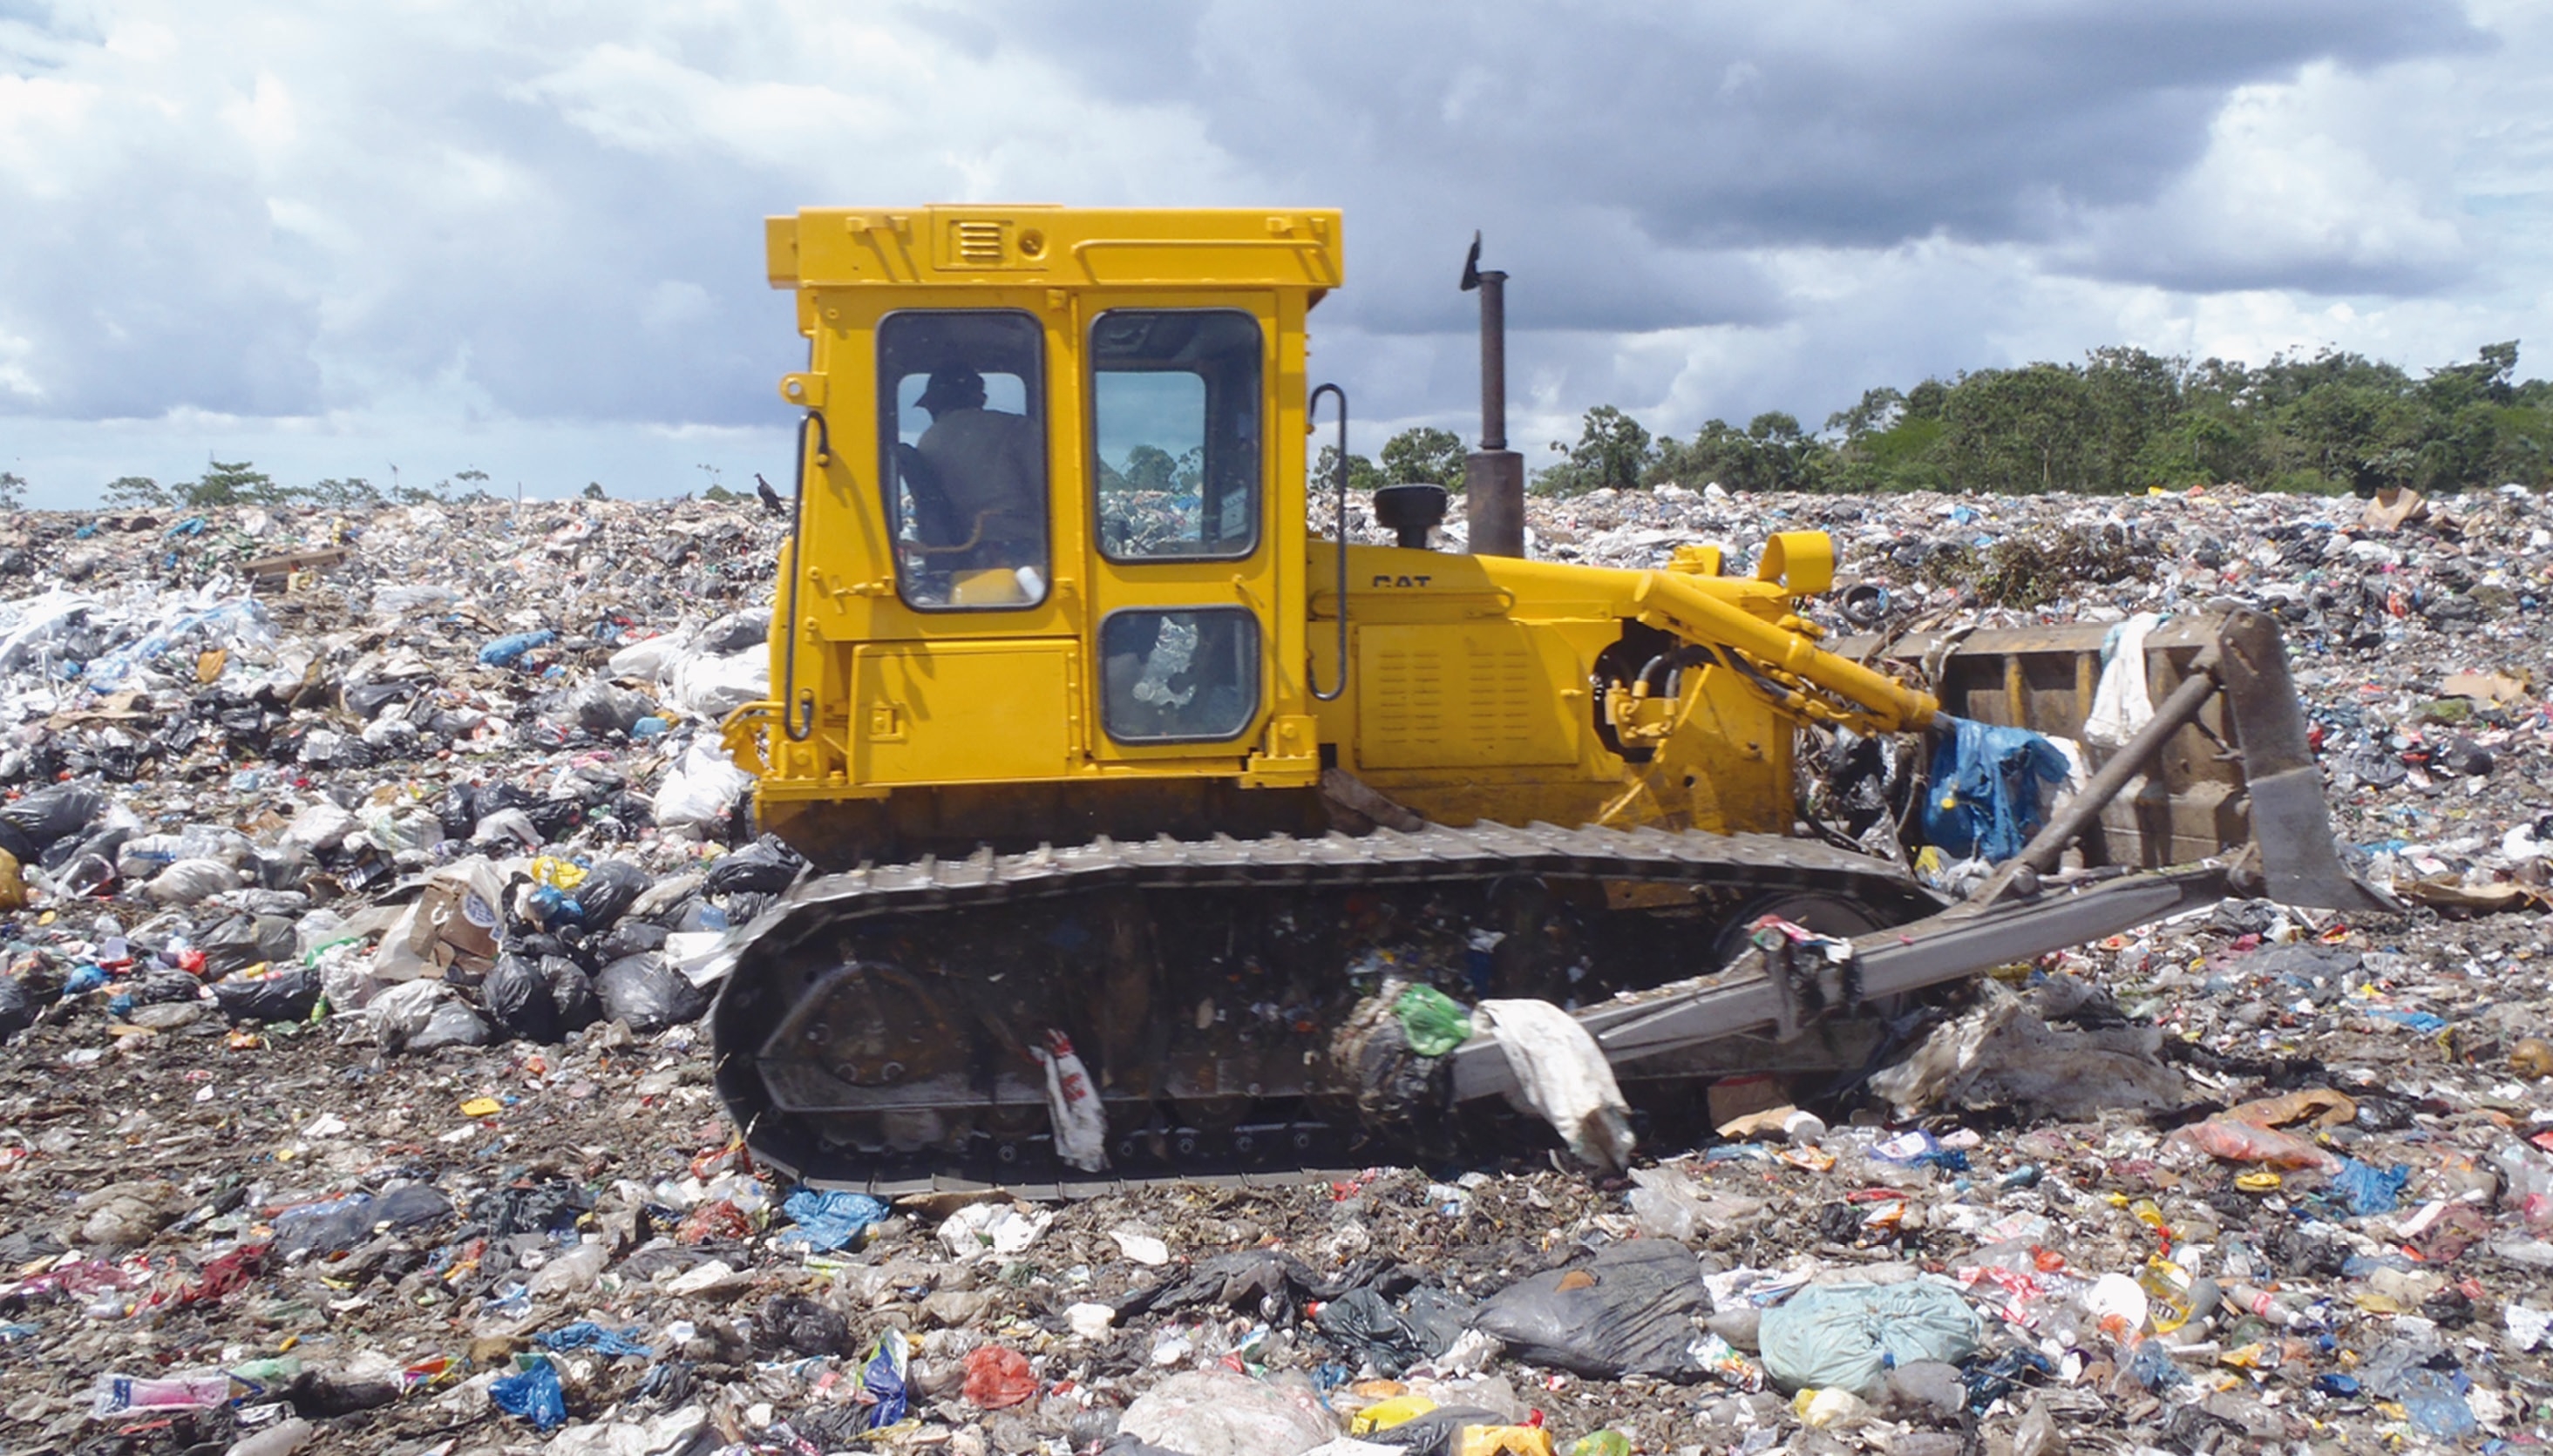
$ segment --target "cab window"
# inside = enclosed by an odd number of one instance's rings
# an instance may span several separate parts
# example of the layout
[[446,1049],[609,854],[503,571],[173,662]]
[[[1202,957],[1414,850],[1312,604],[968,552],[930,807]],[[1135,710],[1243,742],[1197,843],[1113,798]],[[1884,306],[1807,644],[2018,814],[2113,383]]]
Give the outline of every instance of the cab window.
[[877,336],[885,507],[896,554],[899,592],[908,605],[928,609],[1017,609],[1043,602],[1049,582],[1049,498],[1042,379],[1043,333],[1037,319],[1022,311],[900,311],[880,321]]
[[1120,609],[1105,618],[1100,633],[1103,668],[1102,721],[1109,736],[1121,742],[1226,741],[1239,736],[1255,718],[1260,696],[1259,621],[1246,609],[1217,607],[1167,610]]
[[1252,314],[1229,310],[1118,309],[1101,314],[1093,323],[1090,348],[1096,509],[1100,550],[1111,562],[1248,557],[1257,544],[1262,466],[1262,335]]

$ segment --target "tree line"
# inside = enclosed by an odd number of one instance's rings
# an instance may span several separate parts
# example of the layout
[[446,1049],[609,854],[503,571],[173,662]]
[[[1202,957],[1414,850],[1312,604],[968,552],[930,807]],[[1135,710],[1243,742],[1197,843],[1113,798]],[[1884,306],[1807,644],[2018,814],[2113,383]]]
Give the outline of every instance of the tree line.
[[[2486,344],[2475,359],[2413,374],[2396,365],[2343,351],[2276,357],[2257,367],[2210,358],[2198,363],[2120,346],[2093,351],[2082,364],[2041,363],[1927,379],[1910,389],[1872,388],[1814,433],[1787,412],[1762,412],[1741,427],[1713,418],[1687,439],[1655,434],[1610,403],[1586,411],[1578,441],[1550,443],[1559,460],[1534,473],[1533,489],[1550,494],[1716,482],[1728,489],[1862,492],[1926,489],[2024,494],[2054,491],[2120,493],[2235,481],[2262,490],[2370,493],[2389,485],[2443,492],[2514,482],[2539,489],[2553,482],[2553,382],[2514,380],[2518,344]],[[1451,432],[1419,428],[1392,437],[1377,462],[1350,458],[1351,487],[1420,479],[1461,487],[1462,448]],[[1324,449],[1317,479],[1326,482],[1336,452]]]

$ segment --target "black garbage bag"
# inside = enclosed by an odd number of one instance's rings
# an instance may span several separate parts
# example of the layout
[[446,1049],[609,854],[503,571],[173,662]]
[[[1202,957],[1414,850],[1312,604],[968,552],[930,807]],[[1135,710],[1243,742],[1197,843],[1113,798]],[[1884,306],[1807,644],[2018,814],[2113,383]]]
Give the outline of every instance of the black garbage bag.
[[1322,1304],[1314,1320],[1318,1330],[1334,1344],[1361,1360],[1370,1360],[1387,1375],[1396,1376],[1411,1365],[1440,1356],[1469,1325],[1478,1306],[1431,1285],[1420,1285],[1396,1303],[1376,1285],[1352,1290]]
[[35,1023],[37,1012],[34,999],[23,985],[14,977],[0,976],[0,1042]]
[[105,791],[93,785],[74,782],[36,790],[0,807],[0,846],[23,862],[38,862],[44,850],[84,828],[106,809],[110,801]]
[[1458,1405],[1439,1407],[1400,1424],[1373,1431],[1358,1439],[1401,1449],[1410,1456],[1455,1456],[1462,1429],[1472,1426],[1502,1426],[1514,1423],[1508,1413],[1478,1406]]
[[538,962],[540,973],[548,985],[556,1016],[557,1032],[563,1037],[602,1020],[602,1007],[590,976],[577,962],[561,956],[544,956]]
[[156,969],[128,982],[124,988],[136,1005],[171,1003],[198,999],[203,984],[186,972],[173,969]]
[[545,797],[523,804],[524,811],[546,842],[556,843],[569,837],[584,820],[584,806],[574,797]]
[[635,866],[622,861],[607,860],[593,866],[584,882],[577,886],[575,894],[583,910],[583,924],[590,933],[607,931],[615,924],[650,884],[647,874]]
[[498,1026],[517,1038],[540,1043],[553,1043],[560,1039],[559,1014],[549,981],[535,964],[515,955],[500,955],[482,986],[482,996],[491,1018]]
[[766,611],[741,611],[723,616],[706,626],[694,644],[700,651],[725,656],[766,644],[771,615]]
[[377,1195],[360,1192],[318,1204],[286,1210],[274,1219],[276,1252],[288,1256],[297,1252],[324,1255],[352,1249],[383,1229],[405,1230],[441,1223],[453,1216],[453,1204],[430,1185],[406,1182]]
[[850,1333],[845,1315],[805,1297],[780,1295],[768,1300],[755,1319],[757,1344],[810,1356],[833,1356],[848,1352]]
[[785,890],[807,865],[805,859],[775,836],[767,834],[750,845],[719,859],[707,872],[704,887],[709,893],[721,895],[741,892],[775,893]]
[[495,1031],[477,1010],[457,997],[448,997],[435,1005],[425,1026],[403,1044],[406,1050],[420,1052],[437,1050],[448,1047],[479,1047],[492,1045],[499,1039]]
[[663,926],[642,920],[623,919],[589,948],[607,964],[612,960],[662,949],[671,933]]
[[779,899],[776,895],[758,892],[743,892],[727,896],[724,910],[729,926],[747,925]]
[[710,998],[664,961],[661,955],[650,953],[621,959],[607,965],[595,979],[594,988],[606,1017],[626,1023],[633,1031],[645,1033],[696,1020],[707,1011]]
[[1595,1378],[1616,1379],[1633,1374],[1677,1380],[1694,1380],[1709,1372],[1692,1354],[1694,1316],[1710,1314],[1713,1304],[1692,1250],[1670,1239],[1642,1239],[1606,1246],[1589,1263],[1534,1276],[1507,1287],[1483,1304],[1472,1325],[1503,1341],[1512,1359],[1527,1364],[1556,1367]]
[[417,684],[401,681],[362,683],[345,689],[341,694],[344,707],[364,721],[370,722],[390,705],[413,695]]
[[472,838],[480,816],[477,791],[473,785],[465,782],[456,782],[449,785],[437,804],[436,815],[448,839],[466,842]]
[[1116,1306],[1118,1323],[1147,1312],[1179,1310],[1197,1305],[1243,1311],[1276,1324],[1289,1324],[1294,1310],[1307,1301],[1334,1300],[1373,1281],[1378,1264],[1371,1261],[1326,1280],[1293,1256],[1279,1251],[1253,1249],[1214,1256],[1196,1264],[1186,1274],[1136,1292]]
[[494,1243],[519,1233],[557,1233],[572,1229],[593,1204],[593,1196],[578,1184],[565,1179],[555,1178],[519,1183],[493,1190],[474,1200],[468,1215],[470,1224]]
[[214,984],[212,988],[224,1013],[235,1022],[264,1022],[297,1020],[307,1018],[322,993],[321,976],[315,969],[294,965],[265,977],[245,979],[236,976]]
[[235,915],[217,926],[197,943],[206,956],[206,976],[225,976],[261,963],[277,963],[293,959],[296,949],[293,922],[285,917],[270,915]]

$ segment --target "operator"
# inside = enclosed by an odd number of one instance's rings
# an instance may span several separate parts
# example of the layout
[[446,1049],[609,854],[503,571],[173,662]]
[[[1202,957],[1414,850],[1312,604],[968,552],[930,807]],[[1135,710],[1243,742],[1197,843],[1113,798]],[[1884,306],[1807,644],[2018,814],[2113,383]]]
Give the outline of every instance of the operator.
[[934,370],[916,404],[934,417],[915,447],[933,468],[955,513],[960,532],[978,537],[975,562],[984,566],[1016,567],[1041,564],[1045,555],[1044,472],[1039,429],[1024,415],[985,409],[986,388],[978,370],[960,363]]

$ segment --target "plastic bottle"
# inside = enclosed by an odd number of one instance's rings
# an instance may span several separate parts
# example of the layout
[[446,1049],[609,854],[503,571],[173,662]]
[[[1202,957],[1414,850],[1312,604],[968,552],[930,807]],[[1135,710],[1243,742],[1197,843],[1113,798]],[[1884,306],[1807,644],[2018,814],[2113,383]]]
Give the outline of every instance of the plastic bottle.
[[273,1426],[237,1441],[229,1447],[226,1456],[290,1456],[308,1441],[313,1432],[312,1423],[306,1419],[296,1417],[281,1421]]
[[2244,1284],[2229,1284],[2221,1287],[2221,1297],[2225,1304],[2244,1312],[2290,1327],[2307,1322],[2305,1301],[2292,1295],[2268,1291]]
[[2169,1260],[2157,1257],[2150,1260],[2137,1276],[2138,1283],[2150,1297],[2148,1323],[2156,1333],[2168,1333],[2181,1328],[2192,1316],[2192,1305],[2189,1297],[2189,1278],[2184,1270]]
[[155,1410],[211,1409],[229,1403],[233,1382],[226,1372],[215,1371],[201,1374],[147,1378],[99,1375],[92,1392],[92,1415],[102,1419],[132,1411]]

